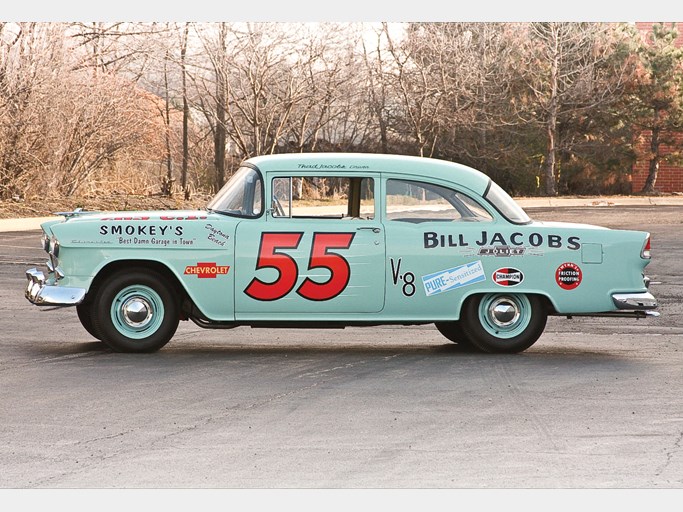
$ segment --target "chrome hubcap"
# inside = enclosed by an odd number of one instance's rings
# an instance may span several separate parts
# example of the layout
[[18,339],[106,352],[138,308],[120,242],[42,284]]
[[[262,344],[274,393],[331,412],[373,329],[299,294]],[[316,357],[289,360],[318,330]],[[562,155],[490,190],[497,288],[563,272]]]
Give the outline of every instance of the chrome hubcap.
[[514,324],[519,320],[521,313],[516,303],[507,298],[503,297],[495,300],[490,304],[488,314],[489,312],[489,317],[494,324],[501,327],[506,327]]
[[145,326],[151,321],[153,314],[153,309],[150,303],[143,297],[135,296],[126,300],[122,306],[123,318],[124,322],[128,325],[135,328],[140,328]]

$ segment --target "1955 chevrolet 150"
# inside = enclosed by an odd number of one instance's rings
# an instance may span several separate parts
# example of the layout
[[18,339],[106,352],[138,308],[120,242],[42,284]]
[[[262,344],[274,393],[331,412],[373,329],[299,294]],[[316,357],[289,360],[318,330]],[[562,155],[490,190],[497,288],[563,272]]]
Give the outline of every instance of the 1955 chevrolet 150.
[[117,351],[147,352],[159,349],[173,337],[180,320],[190,320],[205,328],[306,326],[325,327],[433,323],[447,339],[488,352],[519,352],[531,346],[542,335],[548,315],[576,316],[581,315],[642,317],[658,314],[643,271],[650,260],[650,233],[609,229],[587,225],[532,221],[510,196],[484,174],[463,165],[427,158],[362,154],[285,154],[247,159],[203,211],[107,212],[77,212],[61,213],[65,218],[43,223],[43,247],[48,254],[47,273],[37,269],[28,270],[27,300],[40,306],[75,306],[85,330]]

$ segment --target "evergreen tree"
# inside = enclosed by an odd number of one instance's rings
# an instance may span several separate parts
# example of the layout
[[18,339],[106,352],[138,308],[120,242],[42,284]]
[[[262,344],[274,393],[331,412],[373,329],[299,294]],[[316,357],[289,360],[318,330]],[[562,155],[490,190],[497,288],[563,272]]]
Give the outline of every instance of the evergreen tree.
[[[675,43],[678,34],[674,23],[667,27],[663,24],[655,24],[652,31],[640,46],[638,53],[641,76],[634,93],[634,125],[643,133],[650,136],[649,145],[649,173],[641,193],[652,194],[656,192],[655,186],[661,162],[681,162],[681,141],[677,145],[676,137],[683,129],[683,48],[676,48]],[[670,151],[663,151],[667,146]]]

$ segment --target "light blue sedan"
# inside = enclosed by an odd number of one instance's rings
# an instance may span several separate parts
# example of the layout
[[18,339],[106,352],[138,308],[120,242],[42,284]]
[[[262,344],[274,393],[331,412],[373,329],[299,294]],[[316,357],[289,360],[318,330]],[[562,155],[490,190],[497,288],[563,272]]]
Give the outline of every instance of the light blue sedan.
[[645,317],[658,314],[643,271],[650,261],[650,234],[576,224],[535,222],[491,179],[470,167],[434,159],[387,155],[322,153],[263,156],[247,160],[203,211],[71,212],[43,225],[43,245],[49,256],[47,271],[28,269],[27,300],[41,306],[75,306],[85,330],[117,351],[146,352],[158,350],[173,337],[180,320],[190,320],[205,328],[314,326],[323,327],[433,323],[447,339],[488,352],[519,352],[531,346],[542,335],[548,315]]

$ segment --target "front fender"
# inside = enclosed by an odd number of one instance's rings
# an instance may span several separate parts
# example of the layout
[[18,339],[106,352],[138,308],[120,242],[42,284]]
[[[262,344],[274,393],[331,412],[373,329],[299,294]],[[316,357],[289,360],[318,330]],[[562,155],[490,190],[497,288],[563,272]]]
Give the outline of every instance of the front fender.
[[112,269],[132,266],[139,262],[146,262],[141,266],[160,265],[173,275],[179,284],[203,314],[214,320],[230,321],[234,319],[234,235],[238,221],[214,215],[189,215],[185,212],[160,212],[164,215],[151,212],[141,212],[123,217],[115,217],[105,214],[92,215],[51,225],[50,229],[60,242],[59,266],[65,277],[59,282],[65,286],[82,287],[89,291],[94,281],[104,276]]

